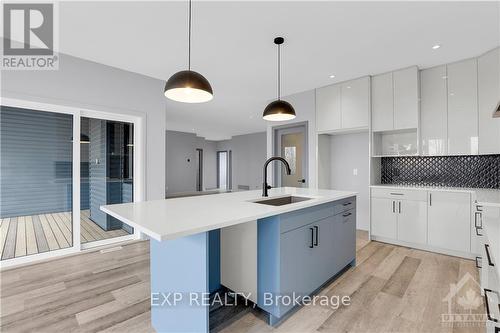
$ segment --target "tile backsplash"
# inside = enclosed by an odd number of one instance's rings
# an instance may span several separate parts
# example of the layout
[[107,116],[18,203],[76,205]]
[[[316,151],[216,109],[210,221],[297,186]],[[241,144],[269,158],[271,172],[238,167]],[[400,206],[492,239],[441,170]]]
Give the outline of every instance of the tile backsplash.
[[381,184],[418,185],[445,186],[455,187],[486,188],[500,189],[500,155],[482,155],[480,156],[447,156],[425,157],[416,156],[400,157],[385,157],[381,158]]

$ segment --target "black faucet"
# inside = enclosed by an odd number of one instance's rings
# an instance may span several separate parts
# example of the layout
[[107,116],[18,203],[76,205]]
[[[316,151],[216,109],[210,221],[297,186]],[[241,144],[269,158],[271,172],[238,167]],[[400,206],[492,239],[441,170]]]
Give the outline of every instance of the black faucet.
[[263,169],[263,189],[262,196],[264,197],[268,197],[268,189],[272,189],[270,188],[272,187],[267,184],[267,167],[270,162],[277,160],[277,161],[281,161],[285,166],[287,175],[291,175],[291,169],[288,163],[284,158],[280,157],[270,157],[265,163]]

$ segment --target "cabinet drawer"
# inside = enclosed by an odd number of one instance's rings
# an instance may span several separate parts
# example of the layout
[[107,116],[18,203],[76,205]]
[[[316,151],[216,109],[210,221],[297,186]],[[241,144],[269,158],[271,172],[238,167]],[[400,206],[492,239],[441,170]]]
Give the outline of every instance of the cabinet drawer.
[[371,197],[394,199],[406,200],[423,201],[427,201],[427,190],[411,189],[387,188],[372,188],[371,191]]
[[355,209],[356,205],[356,199],[355,197],[351,197],[349,198],[343,199],[338,201],[334,203],[334,213],[335,215],[346,212],[346,211],[350,210]]
[[284,233],[306,225],[316,221],[318,221],[334,215],[334,203],[327,203],[322,205],[321,205],[303,209],[282,215],[280,223],[280,233]]

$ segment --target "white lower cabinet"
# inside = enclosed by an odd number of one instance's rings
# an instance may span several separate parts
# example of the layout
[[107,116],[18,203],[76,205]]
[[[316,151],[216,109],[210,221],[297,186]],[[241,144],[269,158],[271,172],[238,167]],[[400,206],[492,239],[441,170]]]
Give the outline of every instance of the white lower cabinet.
[[472,194],[468,192],[439,191],[431,191],[416,189],[408,189],[384,187],[371,187],[371,235],[373,239],[388,242],[392,240],[397,244],[416,247],[442,253],[467,257],[472,257],[472,252],[476,253],[475,249],[471,249],[471,234],[472,229],[471,218]]
[[423,244],[427,243],[427,206],[426,202],[405,200],[400,200],[398,203],[398,240],[414,243]]
[[395,213],[395,201],[391,199],[381,198],[372,198],[371,207],[371,216],[372,224],[371,233],[377,236],[396,239],[397,237],[397,216]]
[[471,218],[471,194],[464,192],[429,191],[428,224],[428,242],[431,246],[454,251],[467,252],[471,252],[470,240],[471,236],[470,232],[471,228],[470,222]]

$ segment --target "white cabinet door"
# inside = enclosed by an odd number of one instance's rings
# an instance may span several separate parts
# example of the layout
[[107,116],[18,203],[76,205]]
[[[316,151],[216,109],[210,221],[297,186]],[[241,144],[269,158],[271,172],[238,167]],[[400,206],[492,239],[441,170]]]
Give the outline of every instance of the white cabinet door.
[[374,236],[378,236],[387,238],[396,239],[397,237],[397,215],[395,211],[396,207],[396,202],[395,200],[379,198],[372,198],[371,205],[371,232]]
[[493,111],[497,106],[500,101],[500,47],[493,50],[478,58],[478,96],[479,118],[479,154],[500,154],[500,118],[492,118]]
[[418,68],[415,66],[393,72],[394,102],[394,129],[399,129],[418,128],[418,119],[419,99]]
[[341,84],[341,100],[342,128],[347,129],[353,128],[368,127],[370,96],[369,98],[370,90],[370,77],[364,77],[358,79],[345,82]]
[[398,234],[398,240],[414,243],[423,244],[427,244],[427,202],[420,201],[401,200],[397,202],[398,220],[398,224],[397,228]]
[[459,192],[429,191],[428,221],[428,241],[429,245],[445,249],[466,252],[470,252],[471,210],[471,195],[468,193]]
[[341,117],[340,92],[340,85],[332,85],[330,86],[324,87],[316,89],[316,101],[317,131],[330,131],[340,129],[342,124]]
[[394,130],[394,112],[393,83],[392,72],[389,73],[373,76],[371,82],[372,96],[371,94],[372,110],[372,127],[373,131],[379,131]]
[[474,155],[478,154],[478,120],[477,97],[477,62],[474,58],[448,65],[447,71],[448,81],[448,155]]
[[423,155],[447,155],[447,87],[446,66],[445,65],[423,70],[420,72],[421,93],[421,122],[420,126],[421,132],[421,139],[422,143],[421,147]]

